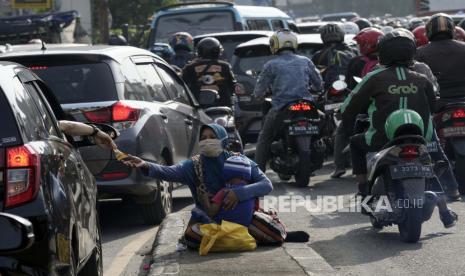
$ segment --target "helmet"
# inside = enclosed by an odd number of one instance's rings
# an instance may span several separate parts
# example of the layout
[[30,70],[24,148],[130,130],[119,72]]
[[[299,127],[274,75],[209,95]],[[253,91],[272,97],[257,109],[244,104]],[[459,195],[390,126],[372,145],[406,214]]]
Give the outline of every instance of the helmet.
[[197,53],[200,58],[207,59],[218,59],[220,56],[223,50],[223,48],[221,44],[216,38],[210,37],[206,37],[199,41],[197,45]]
[[343,42],[345,37],[345,33],[343,29],[340,24],[332,23],[328,23],[320,28],[320,35],[322,40],[324,44],[332,43],[336,43]]
[[386,34],[393,31],[395,29],[391,26],[383,26],[381,29],[381,31],[385,34]]
[[416,52],[416,46],[415,39],[412,33],[405,29],[397,29],[383,36],[378,43],[379,60],[381,64],[388,66],[395,64],[410,65],[412,62]]
[[352,22],[344,22],[342,27],[343,27],[345,34],[350,34],[354,35],[358,34],[360,30],[357,24],[356,24]]
[[291,31],[287,29],[282,29],[284,30],[279,30],[274,33],[273,34],[270,38],[269,40],[270,44],[270,49],[272,53],[272,54],[276,54],[283,50],[290,50],[295,52],[296,51],[298,47],[298,43],[296,34]]
[[426,31],[428,39],[431,41],[436,35],[441,34],[445,34],[451,38],[451,40],[454,36],[454,22],[452,18],[448,15],[443,13],[439,13],[434,15],[430,18],[426,24]]
[[368,20],[364,18],[357,18],[353,20],[354,23],[358,25],[359,29],[362,30],[365,28],[372,27],[372,23]]
[[390,141],[408,131],[408,134],[424,136],[424,123],[422,118],[416,111],[408,109],[400,109],[390,114],[387,119],[385,125],[385,132],[387,137]]
[[465,19],[463,19],[463,21],[462,19],[458,25],[460,27],[465,30]]
[[178,32],[174,34],[169,38],[169,44],[172,48],[174,51],[183,50],[183,49],[192,52],[194,48],[193,39],[193,38],[189,33],[185,32]]
[[375,28],[369,27],[371,28],[366,28],[364,29],[358,34],[354,37],[354,40],[358,43],[361,54],[366,55],[364,56],[369,55],[377,51],[377,45],[379,40],[383,35],[384,37],[384,33],[379,30]]
[[456,26],[455,29],[455,35],[454,37],[456,40],[463,41],[465,42],[465,30],[463,28],[459,27]]
[[128,45],[128,43],[125,37],[121,35],[117,35],[113,34],[114,35],[111,35],[108,41],[108,44],[111,45]]
[[414,18],[410,20],[408,24],[408,28],[411,32],[412,31],[418,27],[420,26],[424,26],[425,24],[423,20],[419,18]]
[[175,53],[174,51],[169,44],[163,43],[154,43],[152,47],[150,49],[151,52],[161,57],[166,61],[169,63],[170,63],[172,58],[174,57]]
[[426,27],[424,26],[420,26],[416,28],[412,31],[413,35],[414,35],[417,47],[420,47],[429,43],[429,40],[426,34]]

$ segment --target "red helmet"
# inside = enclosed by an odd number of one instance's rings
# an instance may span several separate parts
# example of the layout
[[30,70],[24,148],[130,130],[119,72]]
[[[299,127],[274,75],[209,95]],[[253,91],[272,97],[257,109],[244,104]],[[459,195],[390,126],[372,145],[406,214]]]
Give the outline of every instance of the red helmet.
[[420,26],[416,28],[411,32],[414,34],[416,42],[417,48],[427,44],[429,43],[429,40],[426,33],[426,27],[424,26]]
[[456,26],[455,29],[455,39],[460,41],[464,41],[465,43],[465,30],[463,28]]
[[368,55],[373,53],[377,51],[377,48],[378,40],[385,34],[379,30],[379,29],[371,27],[364,29],[357,34],[354,38],[354,39],[357,43],[359,45],[360,51],[362,55]]

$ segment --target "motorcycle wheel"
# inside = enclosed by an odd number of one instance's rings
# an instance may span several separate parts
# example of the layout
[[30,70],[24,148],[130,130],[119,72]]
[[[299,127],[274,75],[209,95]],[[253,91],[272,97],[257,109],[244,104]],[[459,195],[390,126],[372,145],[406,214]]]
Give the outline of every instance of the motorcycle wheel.
[[383,229],[383,225],[382,225],[372,216],[370,216],[370,221],[372,225],[373,228],[377,230],[379,230]]
[[278,176],[280,180],[284,181],[288,181],[290,180],[292,176],[291,175],[287,175],[279,173],[278,172]]
[[295,176],[296,185],[299,187],[307,187],[309,184],[312,171],[309,169],[309,165],[311,162],[310,156],[310,152],[306,149],[302,149],[298,146],[299,162],[299,168],[296,173]]
[[465,156],[455,153],[455,174],[458,184],[458,188],[461,195],[465,195],[465,170],[462,168],[465,168]]
[[423,209],[419,207],[413,207],[411,208],[407,208],[404,210],[405,214],[405,218],[403,222],[398,224],[398,228],[400,233],[401,238],[404,242],[411,243],[417,243],[421,235],[421,232],[423,220]]

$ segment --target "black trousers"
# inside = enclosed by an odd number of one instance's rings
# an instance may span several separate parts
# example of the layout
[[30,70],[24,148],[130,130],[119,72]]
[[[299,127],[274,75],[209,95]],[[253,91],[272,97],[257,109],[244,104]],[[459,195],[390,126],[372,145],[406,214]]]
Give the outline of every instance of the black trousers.
[[350,142],[351,157],[353,170],[353,174],[358,175],[367,174],[367,164],[366,155],[368,152],[372,152],[377,151],[369,146],[366,142],[364,134],[358,134],[351,137]]

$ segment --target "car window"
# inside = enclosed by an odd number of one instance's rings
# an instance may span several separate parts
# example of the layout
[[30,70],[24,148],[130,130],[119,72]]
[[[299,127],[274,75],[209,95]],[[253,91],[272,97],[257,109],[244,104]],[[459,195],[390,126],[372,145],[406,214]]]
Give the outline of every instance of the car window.
[[43,98],[38,91],[38,87],[33,84],[33,82],[29,82],[23,85],[25,86],[25,87],[29,93],[32,97],[38,109],[41,118],[44,123],[46,130],[48,134],[53,136],[60,137],[57,130],[57,126],[55,124],[55,120],[50,111]]
[[271,30],[270,27],[270,26],[267,20],[247,20],[247,23],[250,29],[253,30]]
[[121,67],[122,73],[125,78],[124,87],[124,99],[129,100],[152,101],[149,91],[146,84],[139,73],[137,68],[135,64],[128,58],[123,62]]
[[157,101],[164,102],[168,100],[168,97],[165,91],[163,82],[153,66],[153,64],[137,64],[136,67],[139,74],[147,86],[148,93],[147,98],[152,101]]
[[190,105],[189,97],[184,86],[180,81],[179,79],[173,76],[169,69],[161,65],[157,65],[157,70],[162,78],[168,93],[171,99],[185,104]]
[[269,48],[265,47],[255,47],[241,52],[240,56],[238,56],[235,60],[233,69],[235,73],[244,75],[248,70],[250,70],[256,73],[260,72],[262,70],[265,63],[274,58],[271,54]]
[[34,141],[41,140],[48,137],[48,133],[45,126],[41,116],[31,96],[27,91],[19,79],[15,77],[12,82],[14,89],[15,94],[14,101],[14,113],[15,111],[19,127],[25,138],[29,141]]
[[272,25],[274,31],[275,29],[275,31],[280,29],[284,29],[284,25],[282,21],[280,20],[273,20],[271,21]]
[[0,129],[0,147],[14,146],[21,144],[21,137],[19,133],[16,121],[11,108],[7,99],[4,94],[0,86],[0,115],[2,119],[2,126]]

